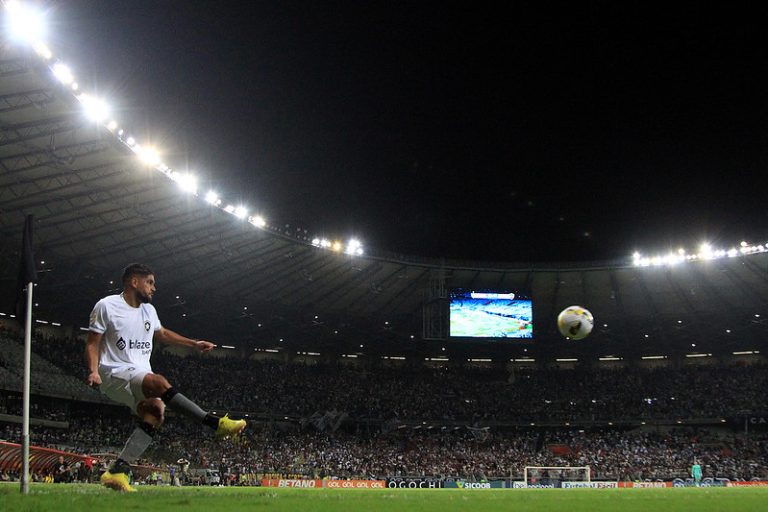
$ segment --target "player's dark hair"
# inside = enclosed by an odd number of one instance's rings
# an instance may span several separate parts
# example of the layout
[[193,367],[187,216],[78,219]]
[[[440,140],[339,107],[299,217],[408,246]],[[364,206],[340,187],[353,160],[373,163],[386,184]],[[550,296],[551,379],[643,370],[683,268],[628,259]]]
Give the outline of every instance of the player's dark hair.
[[132,263],[125,268],[123,273],[122,280],[123,285],[126,285],[130,279],[134,276],[143,276],[154,275],[154,272],[147,265],[138,263]]

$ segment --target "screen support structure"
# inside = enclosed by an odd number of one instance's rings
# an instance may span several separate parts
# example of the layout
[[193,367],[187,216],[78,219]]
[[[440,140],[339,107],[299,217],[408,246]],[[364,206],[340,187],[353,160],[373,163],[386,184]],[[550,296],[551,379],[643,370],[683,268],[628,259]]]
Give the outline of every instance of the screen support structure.
[[423,321],[422,324],[422,338],[426,340],[445,340],[448,336],[449,322],[448,313],[448,295],[446,285],[446,270],[442,269],[431,269],[422,310]]

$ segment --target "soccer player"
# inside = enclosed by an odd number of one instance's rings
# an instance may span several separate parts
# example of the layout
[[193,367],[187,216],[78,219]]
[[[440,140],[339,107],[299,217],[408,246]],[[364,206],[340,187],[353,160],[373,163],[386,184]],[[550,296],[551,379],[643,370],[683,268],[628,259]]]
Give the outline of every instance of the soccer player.
[[700,465],[698,461],[695,459],[691,469],[691,473],[696,487],[700,487],[701,482],[702,478],[702,470]]
[[226,415],[220,418],[214,416],[174,389],[163,376],[152,372],[150,358],[155,341],[193,348],[204,354],[217,347],[214,343],[189,339],[162,326],[151,300],[156,290],[154,272],[144,264],[132,264],[125,268],[122,278],[123,290],[121,294],[108,296],[97,302],[91,314],[85,352],[89,373],[85,383],[100,388],[101,392],[113,400],[126,405],[138,416],[139,422],[112,466],[101,476],[101,482],[107,487],[122,491],[136,491],[129,484],[129,464],[139,458],[149,446],[156,431],[163,423],[165,405],[177,412],[214,429],[217,437],[226,437],[239,434],[246,426],[245,420],[233,420]]

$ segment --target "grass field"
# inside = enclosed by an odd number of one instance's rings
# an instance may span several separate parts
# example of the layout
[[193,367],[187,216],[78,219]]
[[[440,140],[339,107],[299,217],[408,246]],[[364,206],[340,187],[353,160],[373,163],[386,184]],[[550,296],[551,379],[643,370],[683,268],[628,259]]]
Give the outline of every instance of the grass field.
[[418,490],[352,490],[310,489],[170,487],[139,487],[137,493],[121,494],[95,485],[33,484],[27,497],[20,494],[18,483],[0,485],[0,510],[9,512],[36,511],[64,512],[137,510],[151,512],[182,510],[186,512],[273,511],[426,511],[445,512],[450,510],[471,511],[539,512],[558,510],[573,512],[693,511],[697,512],[768,511],[768,488],[620,489],[601,490],[589,489],[562,490],[558,489],[463,490],[459,489]]

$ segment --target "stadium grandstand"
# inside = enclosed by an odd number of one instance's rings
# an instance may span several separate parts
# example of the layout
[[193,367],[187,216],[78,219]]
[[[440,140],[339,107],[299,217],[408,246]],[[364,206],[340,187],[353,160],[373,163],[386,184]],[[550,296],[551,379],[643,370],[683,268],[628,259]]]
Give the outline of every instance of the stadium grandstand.
[[[528,467],[591,467],[591,478],[614,482],[687,479],[693,459],[703,460],[705,478],[768,481],[767,418],[768,253],[762,244],[722,250],[706,247],[698,254],[575,263],[450,261],[396,254],[300,229],[203,190],[198,190],[193,177],[174,171],[76,83],[76,78],[47,46],[0,46],[0,379],[0,469],[3,480],[18,476],[21,407],[22,321],[16,308],[24,220],[32,214],[38,280],[34,289],[32,367],[34,471],[38,479],[53,473],[60,454],[71,468],[93,457],[97,466],[116,452],[130,431],[129,412],[85,385],[82,357],[88,314],[98,298],[120,291],[119,270],[132,260],[147,263],[156,271],[159,291],[155,303],[165,326],[218,342],[219,348],[206,359],[157,348],[152,365],[212,410],[233,410],[253,425],[238,443],[205,441],[172,418],[142,462],[141,478],[210,484],[214,470],[221,483],[255,484],[272,478],[385,480],[403,478],[528,481]],[[448,310],[450,289],[522,291],[533,299],[533,340],[491,340],[450,337]],[[559,311],[572,304],[586,305],[597,317],[589,340],[577,343],[560,336],[555,320]],[[533,473],[540,482],[565,477],[554,469]],[[204,370],[217,384],[215,389],[196,379]],[[92,478],[72,470],[70,480]]]

